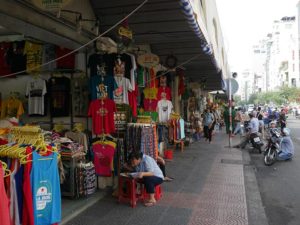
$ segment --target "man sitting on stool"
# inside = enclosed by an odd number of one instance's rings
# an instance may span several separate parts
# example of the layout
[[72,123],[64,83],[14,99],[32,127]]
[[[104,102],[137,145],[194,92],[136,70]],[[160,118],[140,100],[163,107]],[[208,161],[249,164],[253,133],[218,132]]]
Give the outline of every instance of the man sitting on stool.
[[164,176],[161,170],[154,159],[151,157],[140,152],[132,152],[130,156],[130,162],[132,167],[136,169],[134,170],[139,173],[138,178],[142,179],[146,189],[146,191],[149,195],[149,199],[145,204],[145,206],[153,206],[156,204],[155,193],[155,187],[160,184],[163,183],[164,177]]

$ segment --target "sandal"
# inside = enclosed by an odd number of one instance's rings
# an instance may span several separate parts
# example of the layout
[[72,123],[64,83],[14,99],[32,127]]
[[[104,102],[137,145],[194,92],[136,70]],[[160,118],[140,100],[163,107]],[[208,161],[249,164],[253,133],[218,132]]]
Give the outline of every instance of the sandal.
[[147,207],[151,207],[156,205],[156,202],[147,202],[143,204]]

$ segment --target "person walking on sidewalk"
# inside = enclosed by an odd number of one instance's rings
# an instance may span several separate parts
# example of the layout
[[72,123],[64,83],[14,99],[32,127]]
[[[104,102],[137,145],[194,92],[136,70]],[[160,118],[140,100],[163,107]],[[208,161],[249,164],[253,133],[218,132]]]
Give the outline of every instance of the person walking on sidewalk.
[[233,133],[235,135],[239,134],[238,133],[242,135],[243,135],[243,130],[241,126],[242,122],[243,123],[242,113],[242,109],[240,106],[237,111],[234,119],[235,125],[235,129]]
[[210,109],[206,109],[204,113],[204,117],[203,121],[204,127],[204,136],[207,142],[208,139],[210,144],[211,143],[212,137],[213,126],[215,121],[214,116]]

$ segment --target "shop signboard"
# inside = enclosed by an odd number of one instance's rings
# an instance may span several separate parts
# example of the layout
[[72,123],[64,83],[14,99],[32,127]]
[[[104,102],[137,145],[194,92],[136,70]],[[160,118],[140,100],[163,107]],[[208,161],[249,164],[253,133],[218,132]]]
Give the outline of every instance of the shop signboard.
[[47,11],[55,11],[60,9],[65,6],[71,2],[73,1],[71,0],[31,0],[34,5],[42,10]]
[[129,29],[123,26],[120,26],[118,31],[119,35],[123,36],[131,40],[132,40],[133,36],[132,31]]
[[158,65],[159,63],[159,58],[158,56],[151,53],[148,53],[138,56],[137,60],[139,65],[140,65],[147,68],[152,68]]

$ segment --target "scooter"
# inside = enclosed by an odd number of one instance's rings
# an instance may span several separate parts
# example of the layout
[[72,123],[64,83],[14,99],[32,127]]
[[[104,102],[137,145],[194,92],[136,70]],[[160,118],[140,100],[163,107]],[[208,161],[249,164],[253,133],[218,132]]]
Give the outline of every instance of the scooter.
[[279,142],[280,140],[281,135],[279,130],[277,128],[273,128],[269,130],[270,136],[268,140],[268,143],[265,149],[264,156],[264,163],[266,166],[270,166],[274,164],[276,162],[278,154],[279,154],[280,150]]
[[[259,133],[253,133],[250,135],[249,144],[251,144],[253,148],[258,150],[261,155],[262,151],[261,149],[264,144],[263,143],[259,135],[257,134]],[[249,131],[248,124],[249,126],[249,121],[245,121],[244,123],[244,127],[246,133],[247,132]]]

